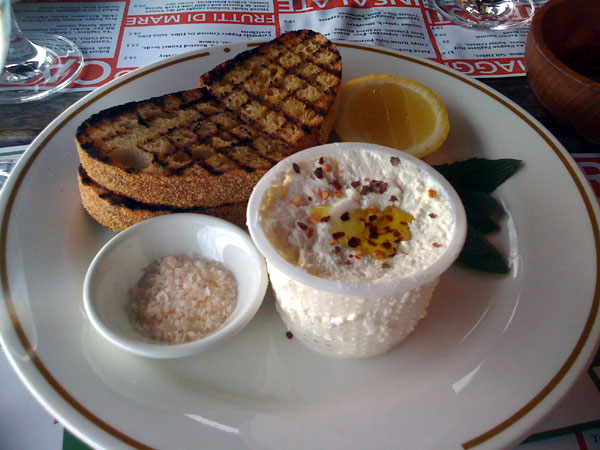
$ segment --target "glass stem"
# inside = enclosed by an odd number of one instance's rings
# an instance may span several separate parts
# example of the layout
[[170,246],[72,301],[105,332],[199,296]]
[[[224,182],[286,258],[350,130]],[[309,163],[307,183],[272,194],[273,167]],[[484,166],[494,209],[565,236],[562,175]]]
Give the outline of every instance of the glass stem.
[[[5,68],[8,72],[20,73],[39,70],[46,60],[46,50],[30,41],[21,30],[15,16],[14,11],[11,11],[11,30],[9,50],[8,50]],[[12,8],[10,1],[8,7]]]

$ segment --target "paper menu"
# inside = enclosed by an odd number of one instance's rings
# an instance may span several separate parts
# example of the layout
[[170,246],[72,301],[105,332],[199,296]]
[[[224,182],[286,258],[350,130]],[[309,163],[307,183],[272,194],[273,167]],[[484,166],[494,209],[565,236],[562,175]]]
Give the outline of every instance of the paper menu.
[[[39,31],[65,35],[80,46],[86,59],[84,70],[69,89],[92,90],[134,69],[167,57],[214,45],[253,40],[269,40],[286,31],[302,28],[309,28],[326,34],[330,39],[355,43],[381,46],[439,62],[459,71],[476,77],[516,76],[525,74],[524,47],[528,27],[504,32],[482,32],[459,27],[443,19],[428,0],[175,0],[166,3],[159,0],[74,1],[19,2],[13,6],[24,33]],[[537,0],[539,6],[547,0]]]

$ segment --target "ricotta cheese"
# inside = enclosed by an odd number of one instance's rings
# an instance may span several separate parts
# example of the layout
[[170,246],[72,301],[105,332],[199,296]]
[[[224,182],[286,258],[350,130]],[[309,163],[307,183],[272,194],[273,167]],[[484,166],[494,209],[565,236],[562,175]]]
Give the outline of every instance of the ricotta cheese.
[[[265,233],[276,250],[288,261],[314,275],[328,279],[346,281],[367,280],[375,282],[410,276],[429,266],[444,252],[453,233],[455,217],[447,195],[437,182],[420,168],[403,159],[396,158],[366,149],[363,153],[356,152],[340,153],[333,158],[323,157],[291,164],[287,171],[269,187],[260,218]],[[402,228],[409,233],[402,237]]]

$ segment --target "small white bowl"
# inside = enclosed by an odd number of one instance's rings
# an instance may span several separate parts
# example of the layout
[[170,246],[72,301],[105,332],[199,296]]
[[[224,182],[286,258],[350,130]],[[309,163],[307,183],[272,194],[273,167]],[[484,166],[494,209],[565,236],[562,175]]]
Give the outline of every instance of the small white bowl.
[[[200,214],[183,213],[160,216],[139,223],[116,235],[98,253],[90,265],[83,285],[84,307],[90,321],[100,334],[117,346],[134,354],[156,358],[172,358],[188,356],[200,353],[232,337],[244,328],[257,312],[263,300],[268,282],[264,258],[257,250],[247,233],[230,223],[220,219]],[[238,297],[235,309],[222,326],[213,332],[197,340],[181,344],[165,344],[154,341],[141,335],[134,330],[126,311],[129,290],[136,285],[142,276],[146,267],[158,259],[167,256],[188,256],[203,257],[221,262],[232,272],[237,281]]]

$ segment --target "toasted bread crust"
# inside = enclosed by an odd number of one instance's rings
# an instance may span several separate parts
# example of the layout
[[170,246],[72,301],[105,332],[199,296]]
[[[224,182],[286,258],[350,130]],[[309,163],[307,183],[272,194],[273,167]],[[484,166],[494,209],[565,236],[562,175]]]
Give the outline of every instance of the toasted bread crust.
[[172,213],[189,212],[209,215],[221,218],[244,228],[246,215],[247,202],[225,205],[213,208],[197,208],[181,209],[173,208],[163,205],[149,205],[138,202],[130,198],[115,194],[99,185],[87,176],[81,165],[78,171],[78,183],[83,206],[90,216],[101,225],[115,232],[119,232],[137,223],[150,218]]
[[239,170],[230,171],[220,175],[218,184],[212,176],[181,175],[167,176],[136,172],[130,173],[115,165],[100,163],[77,145],[81,164],[90,177],[108,185],[107,189],[115,193],[129,197],[143,203],[155,203],[176,208],[205,208],[247,201],[252,191],[253,187],[266,172],[265,170],[250,172]]
[[213,207],[247,201],[255,184],[275,163],[300,150],[326,142],[335,122],[339,101],[339,86],[341,82],[341,59],[335,45],[318,33],[303,30],[284,34],[275,40],[242,53],[202,76],[199,88],[114,107],[92,116],[78,128],[76,139],[77,150],[82,164],[89,177],[108,190],[143,203],[156,203],[177,208]]

